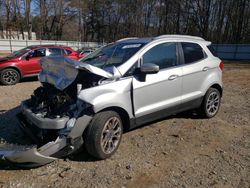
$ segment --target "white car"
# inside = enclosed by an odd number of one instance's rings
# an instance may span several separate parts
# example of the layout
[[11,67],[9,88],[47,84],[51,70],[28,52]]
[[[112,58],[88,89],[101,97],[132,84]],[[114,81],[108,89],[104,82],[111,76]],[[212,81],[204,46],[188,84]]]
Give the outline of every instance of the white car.
[[37,166],[49,163],[57,158],[66,156],[74,152],[84,144],[89,154],[99,159],[104,159],[114,154],[120,143],[124,129],[131,129],[166,116],[195,108],[204,118],[210,118],[216,115],[219,109],[222,95],[222,76],[223,62],[209,50],[211,43],[199,37],[175,35],[166,35],[153,38],[133,38],[120,40],[96,51],[80,62],[62,57],[49,57],[42,60],[41,64],[43,69],[39,76],[42,86],[35,91],[31,99],[23,102],[21,106],[22,111],[18,116],[22,127],[38,144],[38,148],[33,148],[26,151],[17,152],[4,156],[8,160],[22,165]]

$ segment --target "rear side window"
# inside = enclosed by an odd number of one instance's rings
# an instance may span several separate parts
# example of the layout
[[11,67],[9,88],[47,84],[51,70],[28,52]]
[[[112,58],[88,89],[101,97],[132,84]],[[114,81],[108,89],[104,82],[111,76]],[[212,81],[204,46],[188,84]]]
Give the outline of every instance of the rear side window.
[[160,69],[161,69],[177,66],[176,43],[164,43],[155,46],[146,52],[143,56],[143,62],[144,64],[151,63],[158,65]]
[[187,64],[199,61],[205,58],[206,56],[203,50],[200,45],[199,45],[195,43],[181,43],[183,51],[184,56],[185,64]]
[[48,48],[46,54],[46,56],[59,56],[63,55],[62,49],[60,48]]

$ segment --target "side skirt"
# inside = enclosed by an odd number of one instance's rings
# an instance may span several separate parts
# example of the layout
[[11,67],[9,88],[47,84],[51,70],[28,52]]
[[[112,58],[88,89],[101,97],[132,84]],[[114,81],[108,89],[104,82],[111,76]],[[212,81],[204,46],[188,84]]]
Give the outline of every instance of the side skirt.
[[138,127],[147,123],[153,122],[153,121],[168,117],[168,116],[185,111],[198,108],[202,103],[203,97],[199,97],[201,98],[196,99],[186,102],[174,107],[172,107],[165,109],[149,114],[136,118],[134,118],[130,119],[130,129],[134,129],[134,128]]

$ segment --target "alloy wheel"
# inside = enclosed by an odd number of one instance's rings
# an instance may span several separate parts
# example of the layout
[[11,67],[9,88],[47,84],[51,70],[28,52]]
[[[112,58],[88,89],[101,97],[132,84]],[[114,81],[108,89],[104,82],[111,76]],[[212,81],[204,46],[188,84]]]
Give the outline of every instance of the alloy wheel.
[[220,97],[218,93],[214,91],[213,93],[212,91],[208,97],[207,101],[206,106],[207,113],[211,116],[215,115],[217,112],[219,108],[220,102]]
[[121,120],[116,117],[110,117],[112,118],[108,119],[104,126],[102,133],[101,142],[101,146],[104,153],[109,154],[113,152],[118,146],[121,138],[122,132],[122,125]]
[[17,72],[12,70],[7,70],[9,71],[5,71],[2,76],[3,81],[8,84],[13,84],[17,82],[18,80],[18,74]]

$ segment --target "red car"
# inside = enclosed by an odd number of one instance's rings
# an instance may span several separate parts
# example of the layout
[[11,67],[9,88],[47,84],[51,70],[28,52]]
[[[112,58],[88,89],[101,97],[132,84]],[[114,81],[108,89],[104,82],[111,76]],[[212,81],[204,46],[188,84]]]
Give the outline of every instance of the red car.
[[62,55],[70,58],[78,60],[80,58],[79,57],[78,53],[69,47],[64,46],[48,45],[38,45],[36,46],[29,46],[26,48],[20,50],[13,53],[8,56],[0,58],[0,82],[5,85],[13,85],[20,81],[21,78],[26,77],[34,76],[38,75],[41,70],[41,65],[40,67],[39,61],[42,57],[47,56],[58,56]]

